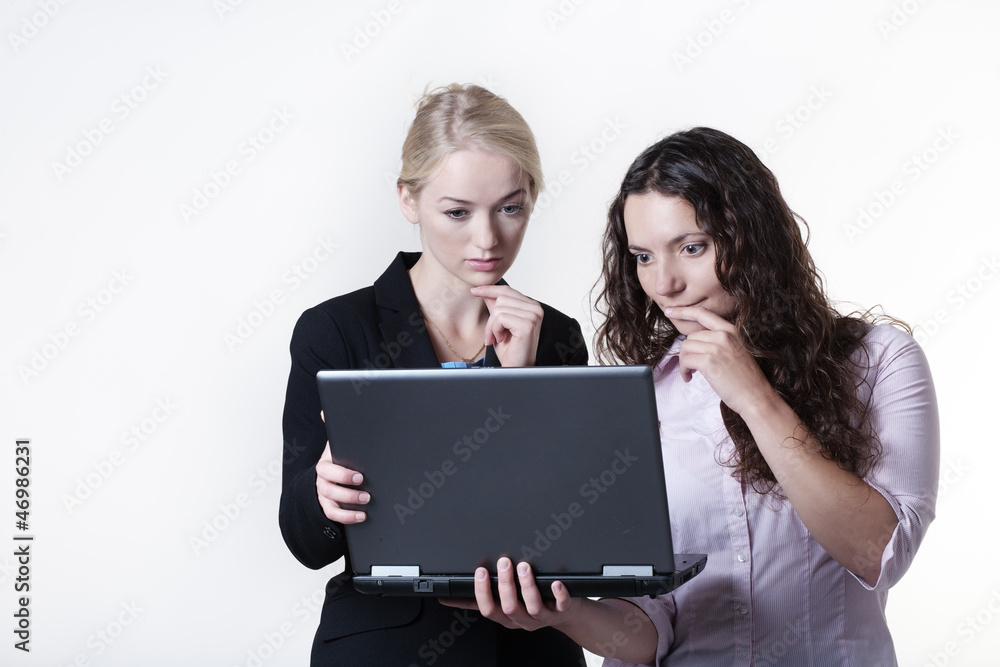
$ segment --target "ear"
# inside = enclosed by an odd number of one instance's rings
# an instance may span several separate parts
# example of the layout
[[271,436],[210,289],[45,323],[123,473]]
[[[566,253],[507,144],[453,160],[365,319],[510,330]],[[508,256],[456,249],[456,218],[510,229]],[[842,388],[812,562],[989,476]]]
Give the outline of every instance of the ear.
[[419,224],[419,219],[417,208],[417,203],[416,198],[411,195],[408,189],[405,185],[398,185],[397,191],[400,208],[405,218],[412,224]]

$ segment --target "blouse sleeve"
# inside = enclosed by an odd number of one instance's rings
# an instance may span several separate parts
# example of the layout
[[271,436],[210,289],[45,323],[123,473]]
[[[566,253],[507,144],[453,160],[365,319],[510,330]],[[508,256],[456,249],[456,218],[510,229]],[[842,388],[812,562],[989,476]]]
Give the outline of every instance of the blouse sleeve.
[[940,440],[937,402],[930,370],[924,353],[912,338],[893,326],[875,326],[865,339],[869,370],[866,380],[866,390],[871,392],[871,420],[881,444],[881,459],[866,481],[887,500],[895,512],[898,522],[885,548],[880,551],[874,546],[864,558],[881,559],[880,576],[873,587],[858,579],[859,583],[871,590],[884,591],[896,584],[906,572],[934,516],[939,473]]
[[[674,641],[674,622],[676,615],[676,607],[673,593],[654,597],[626,598],[642,610],[635,613],[645,613],[656,628],[658,638],[657,643],[656,657],[654,665],[666,665],[667,656]],[[603,663],[604,667],[635,667],[633,663],[628,663],[613,657],[615,643],[612,641],[607,648],[608,656]],[[630,625],[626,617],[626,626]]]

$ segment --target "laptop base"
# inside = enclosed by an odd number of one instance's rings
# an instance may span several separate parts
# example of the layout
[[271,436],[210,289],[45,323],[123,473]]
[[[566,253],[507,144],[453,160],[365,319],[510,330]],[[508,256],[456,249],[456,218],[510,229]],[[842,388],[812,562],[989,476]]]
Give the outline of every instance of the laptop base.
[[[674,556],[677,570],[669,575],[637,576],[628,575],[617,577],[569,575],[563,577],[550,575],[535,577],[543,599],[553,599],[550,587],[553,582],[560,581],[564,584],[572,597],[653,597],[670,592],[691,579],[703,570],[707,561],[707,554],[679,554]],[[353,582],[359,592],[376,595],[463,598],[475,598],[475,579],[471,576],[430,575],[426,576],[388,576],[354,575]],[[491,576],[492,588],[495,598],[497,594],[497,576]]]

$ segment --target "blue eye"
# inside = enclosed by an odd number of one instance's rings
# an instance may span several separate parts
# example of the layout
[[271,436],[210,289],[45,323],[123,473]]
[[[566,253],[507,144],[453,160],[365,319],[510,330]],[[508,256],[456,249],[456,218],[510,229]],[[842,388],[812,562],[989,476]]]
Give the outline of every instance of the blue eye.
[[503,214],[510,215],[516,215],[523,210],[523,206],[520,204],[507,204],[500,209]]
[[468,215],[468,211],[464,209],[453,209],[445,212],[448,217],[455,219],[462,219]]

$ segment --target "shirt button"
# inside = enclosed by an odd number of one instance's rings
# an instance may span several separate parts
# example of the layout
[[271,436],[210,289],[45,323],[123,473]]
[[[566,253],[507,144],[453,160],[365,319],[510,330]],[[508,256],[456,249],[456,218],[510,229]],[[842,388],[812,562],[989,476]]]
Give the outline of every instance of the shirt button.
[[335,540],[339,537],[337,533],[332,527],[326,526],[323,531],[323,534],[330,539]]
[[739,517],[743,517],[744,511],[741,507],[737,507],[733,512],[735,516]]
[[742,552],[738,552],[737,557],[738,561],[742,563],[746,561],[746,555]]
[[746,615],[748,612],[748,607],[745,605],[740,605],[739,609],[739,613],[742,615]]
[[748,655],[748,651],[745,647],[741,647],[738,652],[740,657],[745,657]]

